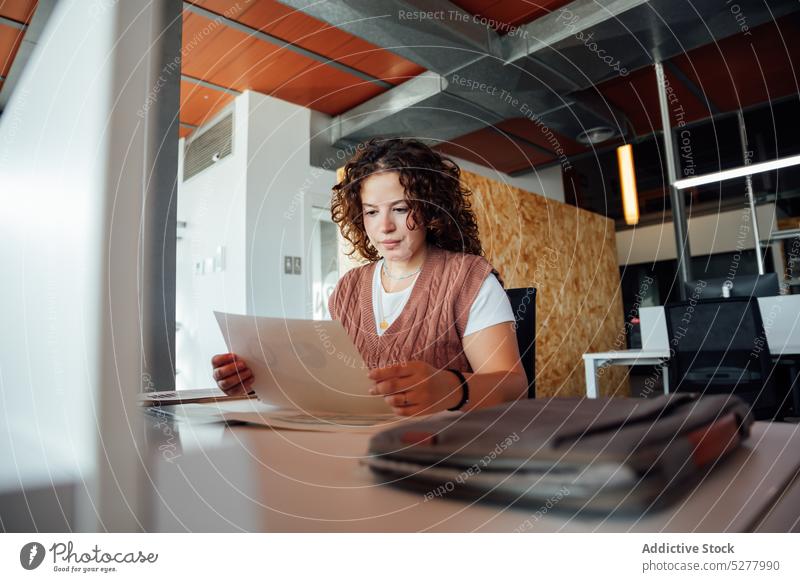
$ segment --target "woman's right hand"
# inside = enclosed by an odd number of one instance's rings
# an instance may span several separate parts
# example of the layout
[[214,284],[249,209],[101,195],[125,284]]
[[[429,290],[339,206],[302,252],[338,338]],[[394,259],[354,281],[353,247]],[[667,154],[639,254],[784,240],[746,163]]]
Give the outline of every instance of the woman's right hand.
[[212,357],[213,377],[220,389],[230,396],[249,394],[255,379],[252,372],[247,366],[245,361],[235,354],[230,353],[216,355]]

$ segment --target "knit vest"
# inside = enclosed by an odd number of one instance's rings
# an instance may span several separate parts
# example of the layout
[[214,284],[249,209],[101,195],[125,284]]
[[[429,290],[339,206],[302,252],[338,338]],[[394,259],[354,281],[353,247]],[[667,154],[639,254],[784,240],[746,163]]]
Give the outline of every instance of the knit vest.
[[372,300],[373,279],[376,262],[349,271],[338,283],[329,300],[329,308],[332,318],[341,322],[369,368],[383,367],[415,360],[424,361],[439,369],[453,368],[466,372],[472,371],[463,349],[462,340],[470,309],[485,279],[492,271],[492,267],[484,258],[474,255],[457,253],[430,246],[424,264],[403,310],[381,336],[377,333]]

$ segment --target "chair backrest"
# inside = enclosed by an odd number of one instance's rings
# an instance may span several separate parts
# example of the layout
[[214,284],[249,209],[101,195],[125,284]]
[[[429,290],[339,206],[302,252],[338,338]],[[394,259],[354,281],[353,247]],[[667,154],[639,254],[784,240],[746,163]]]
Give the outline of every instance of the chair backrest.
[[676,303],[665,306],[670,349],[670,391],[686,391],[704,393],[723,393],[736,394],[749,403],[756,418],[769,418],[778,413],[779,403],[771,379],[770,355],[757,298],[728,298]]
[[515,326],[518,345],[521,359],[528,382],[528,398],[535,398],[535,310],[536,288],[518,288],[506,290],[515,318]]

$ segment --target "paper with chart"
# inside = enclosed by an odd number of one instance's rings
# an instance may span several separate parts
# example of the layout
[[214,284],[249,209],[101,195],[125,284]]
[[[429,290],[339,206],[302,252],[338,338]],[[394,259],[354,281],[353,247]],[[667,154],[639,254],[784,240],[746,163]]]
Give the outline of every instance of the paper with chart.
[[321,421],[337,423],[341,419],[350,419],[355,423],[374,423],[393,418],[392,411],[381,396],[373,396],[368,392],[373,383],[368,377],[368,369],[342,325],[337,321],[317,321],[262,317],[214,312],[229,351],[242,357],[253,372],[255,379],[254,388],[260,401],[281,410],[280,414],[285,418],[287,414],[295,418],[301,413]]

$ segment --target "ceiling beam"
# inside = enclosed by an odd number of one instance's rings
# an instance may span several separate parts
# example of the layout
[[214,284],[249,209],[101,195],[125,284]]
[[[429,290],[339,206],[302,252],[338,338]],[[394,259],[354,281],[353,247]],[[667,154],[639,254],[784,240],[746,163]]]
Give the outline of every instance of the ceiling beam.
[[184,74],[181,74],[181,80],[184,81],[217,91],[224,92],[236,96],[241,95],[243,92],[230,88]]
[[0,15],[0,25],[4,25],[19,30],[26,30],[29,26],[23,22],[18,21],[4,16]]
[[675,76],[700,102],[705,103],[711,115],[717,115],[722,112],[714,103],[705,92],[700,89],[679,67],[670,61],[666,61],[663,63],[673,76]]

